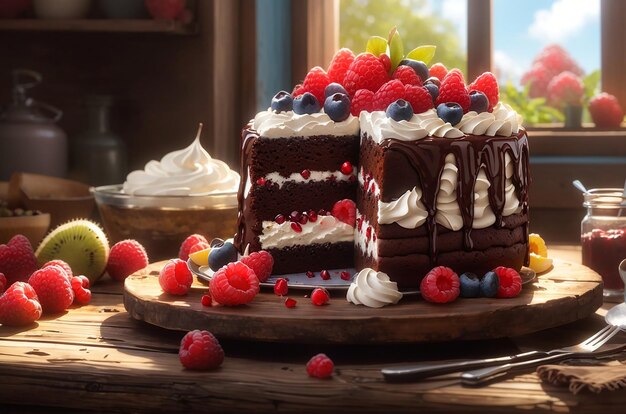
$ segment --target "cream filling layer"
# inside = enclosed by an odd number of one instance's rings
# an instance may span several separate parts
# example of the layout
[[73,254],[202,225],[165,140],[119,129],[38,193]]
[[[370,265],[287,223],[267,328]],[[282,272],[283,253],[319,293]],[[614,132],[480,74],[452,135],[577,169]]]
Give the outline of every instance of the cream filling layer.
[[259,236],[260,244],[263,249],[275,248],[279,249],[290,246],[345,242],[350,242],[354,240],[354,228],[349,224],[342,222],[331,216],[319,216],[316,222],[310,221],[303,225],[301,225],[302,231],[298,232],[294,231],[291,226],[291,222],[287,221],[281,224],[271,221],[262,221],[262,232]]
[[310,171],[310,174],[308,178],[304,178],[301,173],[292,173],[289,177],[285,177],[277,172],[270,172],[263,178],[277,184],[281,187],[288,182],[298,183],[321,182],[330,179],[333,175],[336,181],[349,181],[351,176],[356,176],[357,169],[354,166],[352,173],[346,175],[339,171]]

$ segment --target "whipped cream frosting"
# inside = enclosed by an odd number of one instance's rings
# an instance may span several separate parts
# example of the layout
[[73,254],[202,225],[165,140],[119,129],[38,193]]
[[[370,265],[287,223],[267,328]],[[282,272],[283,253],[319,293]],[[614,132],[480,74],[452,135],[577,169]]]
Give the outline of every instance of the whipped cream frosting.
[[197,135],[191,144],[186,148],[168,153],[160,161],[152,160],[146,164],[144,170],[137,170],[129,173],[123,185],[123,193],[142,196],[166,195],[170,196],[189,195],[205,195],[237,191],[240,179],[239,174],[231,170],[227,164],[222,161],[212,158],[200,144],[200,128]]
[[280,188],[287,182],[301,183],[318,182],[327,180],[332,176],[334,176],[336,181],[349,181],[351,177],[356,175],[356,167],[353,167],[352,173],[347,175],[340,171],[319,171],[311,170],[309,178],[304,178],[301,173],[293,173],[286,177],[277,172],[272,172],[265,175],[264,177],[265,181],[269,180],[273,183],[276,183]]
[[483,112],[479,114],[474,111],[467,112],[455,127],[459,129],[465,134],[495,136],[508,136],[518,133],[522,120],[521,116],[508,105],[499,101],[494,108],[492,113],[487,112]]
[[278,113],[270,109],[258,113],[253,120],[252,127],[260,136],[268,138],[279,138],[299,136],[304,136],[327,135],[336,136],[357,135],[359,132],[359,119],[350,114],[346,120],[339,122],[333,121],[326,113],[322,112],[311,114],[296,114],[292,111],[288,111]]
[[363,268],[355,277],[348,290],[346,297],[347,301],[354,304],[377,308],[392,304],[396,304],[403,297],[402,293],[398,290],[396,282],[391,281],[389,277],[386,273],[376,271],[370,268]]
[[460,230],[463,226],[463,222],[460,209],[457,200],[457,192],[456,190],[458,178],[458,168],[456,165],[456,157],[452,154],[448,154],[445,159],[445,163],[440,180],[439,192],[437,193],[435,221],[448,229],[455,231]]
[[378,220],[380,224],[386,224],[397,223],[402,227],[409,229],[417,228],[425,222],[428,216],[427,212],[424,205],[421,200],[422,193],[420,188],[415,187],[411,190],[408,190],[397,199],[386,203],[378,200]]
[[296,232],[291,227],[291,222],[287,221],[280,224],[273,221],[262,221],[262,233],[258,236],[262,249],[276,248],[280,249],[286,247],[297,245],[303,245],[344,242],[350,242],[354,240],[354,228],[348,224],[338,220],[332,216],[318,216],[317,221],[313,222],[310,221],[302,226],[302,232]]
[[395,121],[391,118],[387,117],[385,111],[378,111],[370,112],[362,111],[360,115],[360,120],[361,130],[369,135],[375,142],[380,143],[384,139],[392,138],[404,141],[414,141],[430,136],[450,138],[459,138],[464,136],[464,133],[450,124],[445,122],[438,117],[434,108],[419,114],[414,114],[410,120]]

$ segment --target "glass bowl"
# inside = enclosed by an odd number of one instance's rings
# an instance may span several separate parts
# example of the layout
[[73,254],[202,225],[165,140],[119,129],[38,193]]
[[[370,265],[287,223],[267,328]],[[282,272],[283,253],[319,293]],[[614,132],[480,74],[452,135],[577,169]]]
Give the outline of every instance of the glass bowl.
[[204,235],[209,241],[216,237],[225,239],[233,237],[237,230],[237,191],[198,196],[138,196],[126,194],[121,191],[122,184],[92,188],[103,225],[111,243],[115,243],[125,239],[136,239],[146,248],[150,262],[177,257],[180,246],[186,237],[195,233]]

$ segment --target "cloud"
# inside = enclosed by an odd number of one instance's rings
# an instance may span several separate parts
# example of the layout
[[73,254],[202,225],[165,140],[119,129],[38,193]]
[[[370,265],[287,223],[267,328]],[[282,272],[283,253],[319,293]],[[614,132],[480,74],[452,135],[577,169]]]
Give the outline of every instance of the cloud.
[[519,59],[515,59],[502,50],[494,50],[493,59],[495,71],[499,84],[504,85],[507,81],[511,81],[514,85],[518,85],[523,74],[526,66],[522,64]]
[[541,9],[536,11],[534,15],[534,20],[528,29],[528,33],[531,37],[546,43],[561,42],[580,31],[585,25],[599,20],[600,0],[556,0],[550,9]]
[[461,45],[465,48],[467,36],[467,0],[443,0],[441,7],[441,16],[452,22],[457,29],[457,32],[460,37]]

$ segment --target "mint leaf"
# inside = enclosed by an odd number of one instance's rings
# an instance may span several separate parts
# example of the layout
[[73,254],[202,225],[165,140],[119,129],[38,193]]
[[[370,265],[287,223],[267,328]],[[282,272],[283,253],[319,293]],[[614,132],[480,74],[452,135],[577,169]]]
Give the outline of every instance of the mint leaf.
[[424,45],[416,48],[409,52],[406,57],[410,59],[421,61],[428,65],[434,56],[436,50],[436,46],[432,45]]
[[368,39],[366,48],[366,52],[371,53],[377,57],[386,52],[387,48],[387,40],[379,36],[373,36]]
[[402,41],[399,33],[396,28],[393,28],[390,34],[388,43],[389,45],[389,49],[391,65],[391,72],[393,72],[397,67],[399,63],[404,57],[404,50]]

